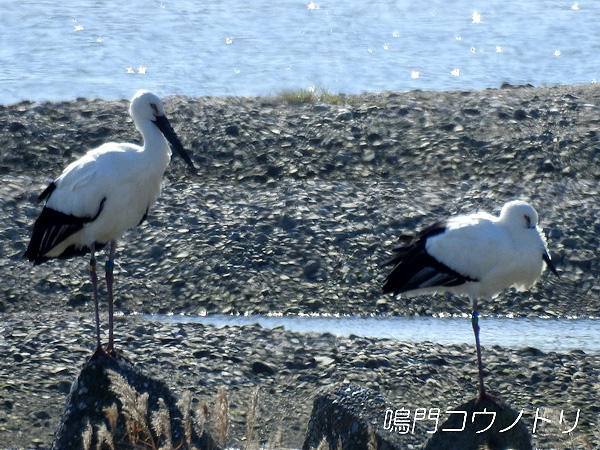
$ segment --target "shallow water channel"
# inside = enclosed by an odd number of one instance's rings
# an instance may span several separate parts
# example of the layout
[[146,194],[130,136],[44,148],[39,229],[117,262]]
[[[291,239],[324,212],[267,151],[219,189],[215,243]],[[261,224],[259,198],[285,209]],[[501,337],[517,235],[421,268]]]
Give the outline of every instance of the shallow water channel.
[[[444,317],[367,317],[345,316],[275,316],[253,315],[248,316],[216,314],[203,316],[187,315],[160,315],[144,315],[148,320],[164,321],[176,323],[197,323],[213,326],[244,326],[256,324],[268,329],[282,326],[285,330],[303,333],[330,333],[334,335],[347,337],[352,335],[361,337],[394,339],[405,342],[419,342],[428,341],[443,344],[474,344],[474,338],[470,318]],[[575,319],[509,318],[482,317],[480,321],[482,346],[498,345],[510,348],[534,347],[546,352],[551,351],[566,353],[575,350],[581,350],[587,353],[600,353],[600,319],[579,318]]]

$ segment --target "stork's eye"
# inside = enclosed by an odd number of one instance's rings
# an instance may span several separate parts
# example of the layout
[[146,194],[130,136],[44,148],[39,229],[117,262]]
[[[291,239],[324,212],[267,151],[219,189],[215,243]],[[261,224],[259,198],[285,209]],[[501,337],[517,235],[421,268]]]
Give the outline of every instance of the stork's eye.
[[530,228],[532,227],[531,218],[529,215],[524,215],[525,220],[528,228]]
[[150,103],[150,107],[151,106],[153,110],[155,115],[158,115],[158,108],[156,104],[152,103]]

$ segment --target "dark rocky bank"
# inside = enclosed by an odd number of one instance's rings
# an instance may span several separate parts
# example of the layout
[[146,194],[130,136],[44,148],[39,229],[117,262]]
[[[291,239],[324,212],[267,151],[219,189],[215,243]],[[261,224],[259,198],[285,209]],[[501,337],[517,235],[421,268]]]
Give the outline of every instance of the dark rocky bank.
[[[129,316],[138,312],[217,313],[466,314],[470,309],[465,299],[445,295],[395,300],[379,293],[385,271],[380,268],[401,236],[447,215],[479,209],[497,213],[505,201],[521,197],[536,206],[560,280],[546,275],[527,293],[509,292],[481,305],[482,315],[506,314],[551,317],[600,316],[598,269],[598,210],[600,90],[594,85],[456,92],[413,92],[340,96],[337,103],[289,103],[279,98],[168,98],[164,103],[172,124],[200,169],[193,179],[176,158],[167,171],[163,194],[146,224],[127,233],[119,246],[115,271],[119,343],[126,355],[151,375],[162,377],[178,395],[188,390],[197,398],[212,398],[218,387],[227,387],[231,403],[233,444],[244,436],[244,411],[254,387],[260,387],[262,413],[258,423],[261,436],[289,447],[301,447],[313,399],[319,388],[349,380],[376,389],[398,406],[451,408],[473,397],[476,388],[474,349],[433,345],[269,331],[257,327],[208,329],[197,325],[160,324]],[[48,447],[71,383],[91,350],[93,339],[91,289],[83,259],[45,264],[34,268],[21,259],[33,221],[41,209],[34,199],[65,165],[89,149],[107,141],[139,141],[127,112],[127,101],[80,100],[60,103],[22,103],[0,107],[1,244],[0,351],[3,388],[0,392],[0,441],[5,448]],[[580,407],[582,417],[575,433],[532,437],[539,448],[598,446],[598,355],[544,353],[534,350],[484,349],[491,391],[532,417],[538,407],[569,414]]]

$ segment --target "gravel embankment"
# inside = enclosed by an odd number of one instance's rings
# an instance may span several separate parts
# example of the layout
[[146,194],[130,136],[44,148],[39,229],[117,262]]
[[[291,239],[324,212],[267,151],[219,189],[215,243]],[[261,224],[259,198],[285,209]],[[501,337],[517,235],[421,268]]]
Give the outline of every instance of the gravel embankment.
[[[235,421],[240,422],[251,387],[260,386],[264,403],[264,437],[275,430],[282,416],[284,444],[299,447],[316,388],[347,378],[379,389],[400,405],[449,407],[474,394],[475,385],[474,349],[323,336],[305,336],[256,328],[214,330],[192,325],[151,324],[126,316],[135,312],[229,313],[464,314],[470,310],[467,300],[450,296],[430,296],[398,301],[379,293],[386,270],[380,268],[402,233],[408,233],[446,215],[479,209],[497,213],[505,201],[521,197],[536,206],[560,280],[547,273],[529,293],[508,292],[481,306],[483,315],[505,314],[560,317],[599,316],[598,212],[600,88],[591,85],[456,92],[414,92],[340,97],[339,103],[290,104],[273,98],[167,98],[166,108],[172,124],[200,169],[194,178],[176,158],[168,169],[163,195],[143,226],[127,233],[119,245],[116,269],[116,309],[126,315],[119,323],[119,338],[125,353],[152,373],[171,376],[174,391],[190,389],[197,395],[212,395],[218,386],[228,386]],[[68,162],[102,142],[140,140],[127,115],[127,101],[82,100],[59,103],[23,103],[0,107],[0,194],[1,354],[0,440],[7,449],[30,446],[37,437],[47,447],[64,401],[66,384],[72,380],[93,343],[91,288],[84,259],[46,264],[33,268],[20,258],[27,244],[31,225],[41,208],[34,199]],[[486,348],[491,390],[531,415],[537,406],[570,409],[582,407],[581,431],[598,446],[598,356],[573,353],[566,355]],[[257,359],[269,367],[257,374]]]

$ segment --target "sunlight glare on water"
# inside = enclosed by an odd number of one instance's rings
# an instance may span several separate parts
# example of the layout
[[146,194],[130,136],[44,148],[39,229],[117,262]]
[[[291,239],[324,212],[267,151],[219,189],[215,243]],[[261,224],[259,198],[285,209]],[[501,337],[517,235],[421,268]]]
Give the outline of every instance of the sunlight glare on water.
[[4,40],[0,56],[0,102],[73,99],[77,97],[128,98],[141,86],[164,95],[182,94],[191,96],[270,95],[317,85],[332,93],[354,93],[387,91],[498,88],[502,83],[544,85],[563,83],[588,83],[598,77],[597,55],[600,50],[600,35],[597,31],[600,2],[571,3],[555,0],[521,2],[514,0],[472,0],[418,2],[399,0],[394,2],[354,0],[333,3],[256,0],[250,3],[231,0],[204,3],[186,0],[111,2],[88,2],[79,0],[58,3],[47,1],[4,2],[0,21]]

